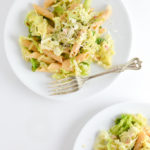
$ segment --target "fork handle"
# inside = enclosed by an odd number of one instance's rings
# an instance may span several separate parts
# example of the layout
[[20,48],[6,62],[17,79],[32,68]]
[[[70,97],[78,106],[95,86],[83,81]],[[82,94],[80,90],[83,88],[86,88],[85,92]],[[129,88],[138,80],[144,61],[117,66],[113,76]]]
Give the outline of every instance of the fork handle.
[[115,66],[108,70],[109,71],[104,72],[94,75],[88,77],[87,80],[102,76],[107,74],[114,73],[120,73],[125,71],[126,70],[140,70],[142,66],[141,67],[142,61],[141,62],[139,58],[138,58],[133,58],[133,59],[126,63],[127,64]]

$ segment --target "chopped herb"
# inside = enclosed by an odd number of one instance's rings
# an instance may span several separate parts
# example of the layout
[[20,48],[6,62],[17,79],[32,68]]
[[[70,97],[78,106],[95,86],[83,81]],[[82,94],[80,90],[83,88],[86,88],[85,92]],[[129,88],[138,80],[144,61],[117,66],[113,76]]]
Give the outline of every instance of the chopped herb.
[[37,68],[38,68],[40,64],[37,60],[32,58],[31,60],[30,58],[30,61],[32,65],[32,71],[35,72]]
[[100,44],[104,42],[106,40],[103,38],[97,38],[96,41],[97,44]]
[[79,66],[81,73],[82,76],[87,76],[89,72],[90,68],[90,64],[86,62],[82,62],[77,66]]

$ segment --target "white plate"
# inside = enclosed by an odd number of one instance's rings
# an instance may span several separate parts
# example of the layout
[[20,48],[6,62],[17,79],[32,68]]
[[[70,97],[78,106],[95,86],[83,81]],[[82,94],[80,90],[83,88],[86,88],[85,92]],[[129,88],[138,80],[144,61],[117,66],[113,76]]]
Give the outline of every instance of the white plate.
[[150,116],[150,105],[148,102],[147,104],[141,103],[122,103],[120,104],[119,104],[109,107],[104,110],[100,112],[89,121],[82,130],[79,135],[75,143],[73,150],[93,150],[93,144],[95,140],[97,133],[99,133],[99,131],[106,130],[108,130],[112,125],[112,124],[116,117],[123,113],[134,113],[132,114],[140,113],[144,115],[148,120],[149,122]]
[[[61,96],[49,96],[48,89],[48,83],[51,79],[48,74],[42,73],[32,73],[30,64],[25,62],[22,58],[21,51],[18,42],[19,36],[28,34],[28,30],[26,26],[25,28],[24,21],[25,17],[32,8],[32,3],[41,4],[43,0],[16,0],[9,13],[7,19],[5,29],[5,35],[4,37],[6,54],[10,64],[13,70],[19,79],[30,89],[36,93],[40,95],[51,99],[64,100],[80,100],[85,98],[89,98],[94,95],[98,93],[110,85],[117,76],[116,74],[109,75],[89,81],[84,87],[83,89],[78,92],[72,94]],[[115,42],[115,48],[116,54],[113,58],[113,65],[118,64],[124,63],[127,61],[130,50],[131,42],[131,27],[128,15],[126,10],[121,0],[93,0],[92,6],[98,11],[102,10],[106,5],[110,4],[113,9],[113,14],[109,21],[105,24],[110,31]],[[93,66],[92,69],[92,75],[99,72],[104,71],[101,67]]]

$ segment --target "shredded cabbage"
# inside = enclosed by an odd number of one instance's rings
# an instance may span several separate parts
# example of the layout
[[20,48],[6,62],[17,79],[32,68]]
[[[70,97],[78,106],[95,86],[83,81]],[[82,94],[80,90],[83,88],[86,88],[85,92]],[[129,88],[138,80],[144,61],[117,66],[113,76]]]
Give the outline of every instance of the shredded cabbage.
[[44,17],[39,15],[34,11],[30,11],[32,12],[29,12],[25,20],[25,24],[28,26],[29,30],[29,34],[32,36],[42,36],[46,34],[47,33],[47,29],[48,23],[46,19],[44,19]]

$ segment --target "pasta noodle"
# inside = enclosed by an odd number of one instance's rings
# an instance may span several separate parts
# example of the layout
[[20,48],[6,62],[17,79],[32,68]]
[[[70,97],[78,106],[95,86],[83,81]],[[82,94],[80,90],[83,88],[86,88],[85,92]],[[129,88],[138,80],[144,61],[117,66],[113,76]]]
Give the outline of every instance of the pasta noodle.
[[92,24],[92,28],[96,30],[98,28],[109,18],[112,13],[112,7],[111,6],[107,6],[106,10],[105,10],[99,14],[99,15],[95,17],[95,20],[99,20],[97,21]]
[[38,51],[36,47],[33,43],[32,41],[27,40],[23,40],[22,43],[24,47],[28,48],[28,49],[36,52],[37,51]]
[[62,69],[66,70],[67,71],[73,71],[73,69],[71,65],[70,59],[65,60],[62,64]]
[[107,6],[106,10],[99,14],[97,18],[102,19],[103,19],[103,22],[107,20],[110,16],[112,13],[112,8],[109,4],[109,6]]
[[29,57],[30,58],[38,59],[41,55],[39,54],[41,53],[35,52],[34,52],[30,54]]
[[54,16],[53,13],[52,13],[46,9],[39,6],[35,4],[33,4],[34,9],[35,9],[38,14],[43,16],[51,20],[51,18],[52,20]]
[[62,60],[62,56],[56,56],[52,51],[44,50],[43,49],[43,53],[49,57],[50,57],[59,62],[62,63],[63,59]]
[[77,55],[81,46],[83,39],[81,38],[85,32],[85,30],[82,30],[79,34],[77,38],[78,39],[81,41],[76,40],[78,41],[74,43],[76,44],[74,44],[70,54],[70,57],[73,57]]
[[55,0],[45,0],[44,4],[44,8],[47,8],[51,6],[51,5],[55,3]]
[[48,72],[55,73],[59,72],[62,66],[61,64],[57,63],[53,63],[51,64],[50,64],[48,68]]
[[79,63],[87,60],[89,56],[89,55],[88,51],[87,53],[83,53],[79,55],[76,57],[76,61]]
[[143,131],[139,133],[138,138],[136,142],[133,150],[140,150],[142,147],[142,143],[145,138],[145,136],[146,136],[144,132]]
[[35,71],[42,72],[48,72],[47,68],[37,68],[37,70]]
[[46,64],[50,64],[56,62],[54,60],[50,58],[43,55],[39,57],[38,60],[46,63]]

